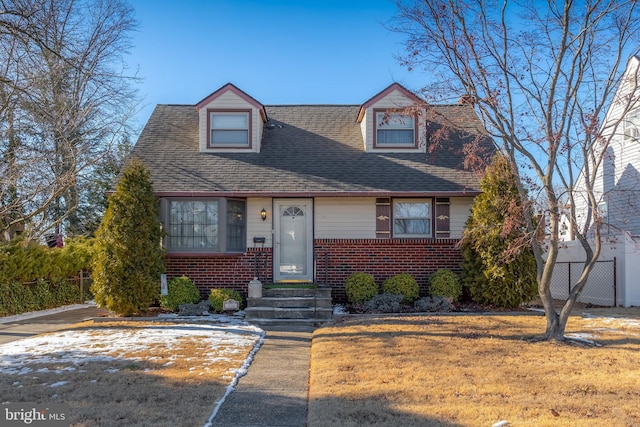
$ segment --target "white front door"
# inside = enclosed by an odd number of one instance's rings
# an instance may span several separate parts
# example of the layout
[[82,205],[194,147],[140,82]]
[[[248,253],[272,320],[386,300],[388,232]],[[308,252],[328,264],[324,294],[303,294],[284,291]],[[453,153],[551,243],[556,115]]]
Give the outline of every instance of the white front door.
[[274,234],[274,281],[313,281],[313,211],[312,199],[281,199],[274,202],[275,225]]

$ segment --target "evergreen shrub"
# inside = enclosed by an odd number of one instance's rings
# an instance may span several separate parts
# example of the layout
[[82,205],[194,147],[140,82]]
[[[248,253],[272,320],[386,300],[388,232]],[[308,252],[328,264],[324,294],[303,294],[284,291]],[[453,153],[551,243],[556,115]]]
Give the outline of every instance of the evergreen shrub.
[[451,298],[453,302],[457,302],[462,293],[462,286],[457,275],[449,270],[441,269],[433,273],[429,278],[430,284],[430,295],[433,297]]
[[384,293],[375,296],[363,304],[363,308],[365,312],[390,313],[399,313],[402,309],[403,296],[400,294],[388,293]]
[[373,276],[370,274],[362,272],[358,272],[350,275],[345,282],[345,290],[348,302],[353,303],[361,304],[369,300],[378,294],[378,287]]
[[208,299],[212,311],[216,313],[223,313],[223,305],[224,301],[231,299],[238,301],[241,309],[243,308],[243,302],[241,294],[237,291],[232,289],[222,288],[211,289]]
[[14,315],[36,310],[37,306],[32,291],[26,286],[21,283],[15,282],[2,282],[0,285],[0,315]]
[[407,273],[403,273],[391,277],[385,280],[382,287],[384,293],[399,294],[403,296],[402,303],[410,303],[416,300],[419,296],[419,285],[413,276]]
[[133,158],[126,166],[113,194],[109,198],[108,206],[96,235],[94,256],[92,266],[93,283],[90,288],[99,307],[105,307],[116,314],[129,315],[146,311],[160,296],[160,275],[164,270],[164,250],[160,247],[163,234],[159,219],[159,207],[152,185],[149,172],[140,160]]
[[187,276],[183,276],[170,280],[167,286],[168,288],[168,294],[160,296],[159,301],[161,306],[174,312],[178,310],[181,304],[192,304],[197,303],[200,299],[200,294],[194,283]]
[[414,306],[418,311],[425,312],[446,312],[451,310],[451,304],[447,300],[439,296],[433,297],[426,296],[414,302]]

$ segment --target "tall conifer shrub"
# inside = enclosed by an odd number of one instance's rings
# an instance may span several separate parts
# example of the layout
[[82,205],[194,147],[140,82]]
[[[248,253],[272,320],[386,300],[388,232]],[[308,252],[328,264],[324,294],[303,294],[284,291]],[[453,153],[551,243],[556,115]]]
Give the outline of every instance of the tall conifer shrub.
[[93,262],[93,283],[91,288],[97,304],[118,314],[129,315],[145,311],[155,299],[159,297],[160,275],[164,269],[164,252],[161,246],[162,233],[159,218],[159,207],[153,191],[149,173],[140,160],[132,159],[126,167],[114,193],[110,197],[103,219],[96,234],[95,251]]
[[529,206],[523,206],[514,176],[506,157],[497,154],[493,160],[480,184],[483,193],[476,198],[467,222],[462,242],[462,251],[464,259],[462,281],[469,290],[474,301],[501,307],[516,307],[523,303],[531,301],[537,294],[536,263],[530,241],[535,237],[525,233],[524,210]]

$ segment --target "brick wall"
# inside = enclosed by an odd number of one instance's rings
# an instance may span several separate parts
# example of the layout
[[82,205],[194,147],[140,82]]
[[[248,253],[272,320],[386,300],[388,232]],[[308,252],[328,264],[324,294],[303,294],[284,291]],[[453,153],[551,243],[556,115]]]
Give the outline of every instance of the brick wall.
[[343,283],[354,272],[365,272],[373,275],[379,285],[387,278],[397,274],[410,273],[417,281],[420,288],[420,296],[426,296],[428,291],[428,279],[431,273],[441,268],[449,269],[457,273],[461,272],[462,256],[461,252],[457,247],[458,239],[328,239],[315,241],[317,259],[316,264],[317,280],[320,284],[326,280],[333,288],[332,295],[335,302],[346,302]]
[[185,275],[194,281],[203,298],[207,298],[211,288],[229,288],[237,290],[242,294],[243,298],[247,297],[248,284],[253,278],[255,274],[255,263],[258,259],[258,276],[263,283],[272,283],[271,248],[249,248],[246,254],[234,255],[210,255],[168,256],[166,260],[166,272],[168,280]]
[[[438,269],[445,268],[458,273],[461,272],[462,256],[455,239],[315,239],[316,283],[329,284],[333,288],[332,295],[335,302],[344,302],[346,298],[343,285],[349,275],[356,272],[364,272],[372,274],[379,285],[387,278],[396,274],[409,273],[415,277],[420,287],[420,296],[427,296],[429,275]],[[207,297],[211,288],[225,287],[237,290],[246,298],[248,282],[254,278],[255,260],[258,254],[258,276],[264,285],[273,282],[272,252],[270,248],[249,248],[246,254],[235,255],[197,256],[172,256],[167,258],[166,265],[168,279],[185,275],[195,282],[203,297]]]

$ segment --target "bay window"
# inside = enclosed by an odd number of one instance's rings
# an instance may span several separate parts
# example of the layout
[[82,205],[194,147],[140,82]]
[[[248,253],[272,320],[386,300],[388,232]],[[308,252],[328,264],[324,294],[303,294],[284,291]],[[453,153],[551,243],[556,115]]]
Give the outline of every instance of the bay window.
[[241,252],[245,250],[246,233],[245,218],[246,202],[242,200],[220,198],[212,199],[165,199],[161,202],[164,228],[166,233],[165,244],[169,253],[190,252],[222,252]]

